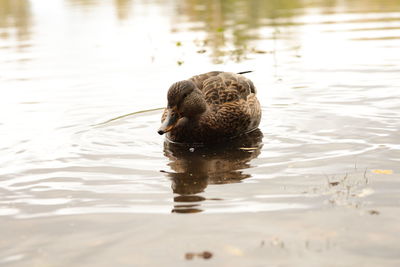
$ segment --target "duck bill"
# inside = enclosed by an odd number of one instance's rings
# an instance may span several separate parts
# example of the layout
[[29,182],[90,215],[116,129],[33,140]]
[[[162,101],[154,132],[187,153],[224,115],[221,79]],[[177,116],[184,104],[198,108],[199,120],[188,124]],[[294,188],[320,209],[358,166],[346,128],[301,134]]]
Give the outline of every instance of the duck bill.
[[167,109],[167,115],[164,121],[158,131],[159,134],[162,135],[172,130],[176,125],[179,119],[178,114],[171,109]]

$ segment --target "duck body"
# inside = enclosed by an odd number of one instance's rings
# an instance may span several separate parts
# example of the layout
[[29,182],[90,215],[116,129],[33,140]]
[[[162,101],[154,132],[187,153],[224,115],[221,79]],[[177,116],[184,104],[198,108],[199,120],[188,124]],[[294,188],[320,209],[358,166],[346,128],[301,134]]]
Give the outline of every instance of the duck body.
[[186,80],[175,83],[171,86],[168,92],[168,105],[164,112],[161,120],[162,125],[157,133],[162,134],[167,133],[167,138],[173,142],[194,144],[192,143],[215,143],[234,138],[254,130],[258,127],[261,117],[261,108],[258,100],[256,96],[256,89],[252,81],[240,74],[226,72],[214,71],[194,76]]

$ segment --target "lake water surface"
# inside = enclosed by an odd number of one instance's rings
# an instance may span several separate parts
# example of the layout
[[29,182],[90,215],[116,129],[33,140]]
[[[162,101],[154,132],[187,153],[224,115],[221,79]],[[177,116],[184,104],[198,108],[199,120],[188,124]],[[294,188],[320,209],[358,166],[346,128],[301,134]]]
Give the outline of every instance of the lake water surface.
[[[0,0],[0,214],[0,265],[9,266],[366,266],[400,266],[400,2],[396,0],[362,0],[337,1],[286,0],[282,1],[138,0]],[[173,82],[212,70],[237,72],[251,70],[246,76],[255,83],[263,110],[260,130],[232,144],[215,147],[188,149],[172,146],[157,134],[168,88]],[[208,250],[213,257],[186,259],[187,253],[200,253]]]

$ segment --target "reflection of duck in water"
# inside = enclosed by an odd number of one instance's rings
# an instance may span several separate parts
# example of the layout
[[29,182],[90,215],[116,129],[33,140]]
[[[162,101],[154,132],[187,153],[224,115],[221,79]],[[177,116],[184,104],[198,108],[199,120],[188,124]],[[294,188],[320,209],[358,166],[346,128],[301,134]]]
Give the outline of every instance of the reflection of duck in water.
[[250,177],[250,175],[243,172],[242,170],[250,167],[249,161],[259,155],[262,144],[262,133],[258,128],[256,130],[221,145],[216,145],[211,148],[203,146],[199,147],[189,147],[185,145],[173,143],[166,141],[164,144],[164,154],[172,161],[168,164],[174,172],[168,173],[168,175],[171,179],[173,192],[180,195],[173,198],[176,203],[173,212],[197,212],[202,211],[195,202],[204,201],[204,198],[196,194],[204,191],[208,184],[222,184],[239,182],[243,179]]
[[256,90],[252,82],[241,74],[215,71],[195,76],[187,80],[176,82],[170,88],[167,95],[168,101],[168,105],[162,117],[162,125],[157,133],[163,134],[168,132],[167,136],[172,142],[191,143],[215,143],[222,140],[230,139],[251,131],[257,128],[260,122],[261,116],[261,110],[260,105],[256,97]]

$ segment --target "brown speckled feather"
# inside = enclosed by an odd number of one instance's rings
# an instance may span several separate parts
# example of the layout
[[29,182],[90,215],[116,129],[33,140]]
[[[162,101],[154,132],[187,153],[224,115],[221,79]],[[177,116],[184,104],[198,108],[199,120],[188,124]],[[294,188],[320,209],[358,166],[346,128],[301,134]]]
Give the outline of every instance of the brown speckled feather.
[[256,90],[252,82],[244,76],[239,74],[232,73],[226,72],[219,72],[215,71],[195,76],[189,79],[194,82],[199,89],[204,93],[206,101],[211,105],[220,105],[227,102],[232,102],[237,100],[242,99],[246,100],[248,95],[251,93],[256,93]]

